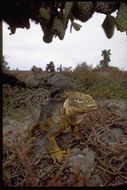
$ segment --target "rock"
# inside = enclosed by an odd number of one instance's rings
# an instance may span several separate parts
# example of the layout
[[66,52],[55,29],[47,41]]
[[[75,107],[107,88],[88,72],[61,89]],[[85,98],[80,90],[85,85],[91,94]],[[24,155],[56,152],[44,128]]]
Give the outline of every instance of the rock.
[[71,83],[70,78],[67,77],[59,74],[55,74],[54,76],[50,77],[47,81],[47,85],[56,87],[60,87],[71,88],[72,87],[72,83],[71,85],[70,81]]
[[97,173],[96,175],[92,175],[90,179],[87,184],[87,186],[95,187],[96,186],[103,186],[103,182],[99,175]]
[[122,121],[120,126],[123,130],[125,135],[126,134],[127,136],[127,121],[123,122]]
[[111,134],[112,133],[107,131],[103,133],[102,137],[101,137],[103,142],[107,144],[117,143],[116,142],[115,136],[114,138],[113,135]]
[[88,179],[91,175],[91,171],[95,168],[96,165],[95,160],[95,152],[88,148],[83,149],[85,150],[80,150],[80,148],[74,148],[71,150],[71,154],[69,159],[68,166],[71,166],[74,170],[78,168],[83,176],[86,176]]
[[127,106],[125,102],[121,100],[108,100],[107,103],[107,108],[112,111],[118,113],[116,112],[121,112],[119,113],[124,112],[122,113],[126,112],[127,112]]
[[37,88],[39,86],[39,82],[36,78],[32,76],[33,77],[27,77],[25,81],[26,82],[26,86],[30,88]]
[[44,80],[42,81],[47,82],[48,78],[49,78],[54,74],[41,72],[40,74],[34,75],[33,74],[34,78],[35,78],[39,80]]
[[20,121],[9,118],[6,124],[4,120],[6,119],[3,119],[3,126],[10,130],[11,130],[15,131],[13,130],[18,129],[18,131],[21,127],[22,130],[26,130],[30,124],[31,122],[29,118],[28,116],[26,120],[26,118],[24,118],[24,121],[20,122]]
[[71,155],[69,159],[68,166],[73,168],[73,170],[75,170],[79,169],[82,175],[87,177],[88,178],[89,178],[91,174],[90,175],[90,171],[86,164],[86,160],[84,155],[80,154],[75,154],[77,155]]
[[118,143],[118,141],[122,140],[120,139],[125,139],[126,141],[127,138],[125,134],[124,136],[123,130],[120,128],[115,128],[111,129],[111,131],[107,131],[104,133],[103,133],[102,137],[102,141],[103,141],[108,144],[114,144]]
[[43,80],[39,79],[36,79],[38,78],[31,76],[33,77],[27,77],[25,81],[27,87],[30,88],[37,88],[42,87],[46,84],[45,83]]
[[73,148],[71,151],[71,155],[81,154],[81,152],[82,152],[80,148]]
[[95,161],[95,152],[89,148],[88,147],[84,149],[83,150],[82,152],[85,156],[87,166],[91,169],[94,169],[96,164]]
[[39,83],[38,87],[40,88],[45,86],[45,81],[41,79],[39,79]]
[[115,136],[116,139],[118,139],[122,137],[123,135],[123,130],[119,128],[113,128],[111,132],[113,136]]

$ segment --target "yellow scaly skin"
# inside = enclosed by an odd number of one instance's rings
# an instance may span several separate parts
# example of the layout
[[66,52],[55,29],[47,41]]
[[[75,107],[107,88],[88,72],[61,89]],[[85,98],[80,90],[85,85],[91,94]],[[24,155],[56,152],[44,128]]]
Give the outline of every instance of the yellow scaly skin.
[[[42,130],[46,132],[47,140],[47,149],[51,156],[55,164],[58,160],[59,164],[68,153],[69,155],[69,151],[67,150],[61,150],[58,146],[56,141],[56,137],[61,134],[61,133],[66,131],[66,129],[71,128],[74,138],[79,138],[79,135],[78,126],[83,119],[85,113],[92,110],[96,109],[96,104],[92,97],[83,93],[79,92],[72,92],[69,96],[65,101],[62,109],[60,115],[54,118],[47,118],[44,129]],[[72,128],[70,127],[73,126]]]

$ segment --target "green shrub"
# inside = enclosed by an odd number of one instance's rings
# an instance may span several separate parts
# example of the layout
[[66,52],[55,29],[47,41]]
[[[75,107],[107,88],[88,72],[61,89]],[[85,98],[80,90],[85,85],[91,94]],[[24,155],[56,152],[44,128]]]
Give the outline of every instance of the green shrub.
[[114,98],[118,98],[127,99],[127,88],[125,88],[125,81],[127,81],[127,77],[126,73],[120,72],[122,71],[118,71],[114,70],[116,71],[112,71],[112,73],[108,72],[109,74],[108,76],[98,75],[97,72],[89,71],[81,73],[79,72],[73,72],[73,81],[73,86],[74,90],[79,91],[83,91],[81,92],[87,93],[97,98],[105,98],[109,99]]

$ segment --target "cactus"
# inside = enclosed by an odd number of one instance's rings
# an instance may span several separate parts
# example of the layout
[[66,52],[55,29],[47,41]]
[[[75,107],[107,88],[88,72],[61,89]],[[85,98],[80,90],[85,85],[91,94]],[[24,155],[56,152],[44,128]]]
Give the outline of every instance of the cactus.
[[101,56],[103,56],[103,60],[100,61],[100,65],[103,67],[108,67],[109,61],[110,63],[110,58],[111,52],[110,51],[112,50],[108,49],[110,50],[105,50],[105,48],[102,52]]
[[52,40],[54,35],[51,31],[52,26],[53,22],[52,20],[50,21],[49,22],[49,23],[45,25],[44,23],[40,22],[40,24],[44,34],[43,39],[44,42],[48,43],[52,42]]
[[43,20],[47,23],[48,23],[50,19],[50,15],[48,11],[48,9],[41,7],[39,10],[41,16]]
[[77,18],[75,19],[78,19],[83,22],[85,22],[92,17],[92,16],[94,12],[94,6],[93,2],[76,2],[72,9],[72,11],[73,15]]
[[107,15],[106,18],[105,18],[103,23],[102,26],[107,37],[108,38],[110,39],[113,35],[114,34],[115,26],[115,17],[111,16],[112,15]]
[[72,2],[65,2],[65,14],[64,17],[66,23],[68,18],[74,3]]
[[63,22],[62,19],[58,18],[54,18],[53,23],[52,29],[52,33],[58,36],[60,40],[61,38],[61,41],[64,37],[65,33],[65,27]]
[[76,31],[79,31],[82,26],[81,25],[74,22],[72,22],[72,25]]
[[106,14],[110,14],[116,10],[118,8],[119,4],[118,1],[116,4],[116,1],[114,1],[110,2],[112,1],[108,2],[98,1],[96,4],[95,11],[101,13]]
[[116,24],[117,30],[121,31],[122,32],[127,31],[127,4],[123,2],[122,1],[119,9],[117,13],[116,20]]
[[[36,24],[40,23],[42,30],[44,34],[43,39],[44,42],[48,43],[52,42],[53,38],[54,37],[58,36],[60,40],[64,40],[65,32],[67,28],[69,20],[70,22],[71,20],[71,25],[70,32],[73,26],[77,32],[81,28],[79,24],[75,23],[75,19],[77,19],[82,22],[86,22],[87,21],[91,18],[94,13],[94,12],[106,14],[107,15],[102,25],[107,37],[110,38],[113,36],[115,26],[116,24],[116,29],[123,33],[123,31],[127,32],[127,5],[126,1],[120,2],[113,1],[111,2],[95,1],[69,2],[45,2],[39,1],[38,3],[33,1],[23,2],[21,4],[20,0],[18,0],[13,2],[12,4],[9,0],[8,5],[10,9],[11,13],[8,17],[5,13],[2,18],[9,26],[9,28],[11,32],[11,34],[14,34],[17,28],[24,28],[24,27],[28,29],[30,28],[30,24],[29,19],[32,19]],[[114,11],[118,10],[115,22],[115,25],[114,23],[114,19],[110,14],[114,12]],[[6,5],[4,5],[5,12],[6,12]],[[14,7],[14,12],[13,10]]]

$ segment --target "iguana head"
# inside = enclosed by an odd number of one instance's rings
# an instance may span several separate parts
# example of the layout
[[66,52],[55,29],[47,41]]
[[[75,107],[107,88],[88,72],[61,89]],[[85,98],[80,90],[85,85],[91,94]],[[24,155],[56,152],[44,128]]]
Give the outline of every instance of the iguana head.
[[95,100],[89,95],[85,94],[81,92],[72,92],[65,101],[63,107],[65,111],[65,114],[70,117],[71,117],[74,122],[72,122],[77,124],[80,123],[83,118],[85,113],[90,111],[96,109],[97,106]]

